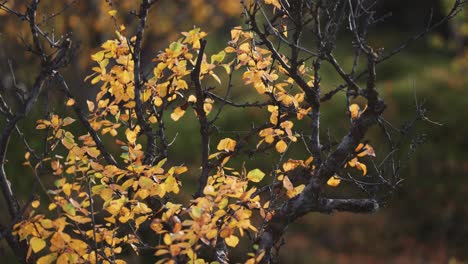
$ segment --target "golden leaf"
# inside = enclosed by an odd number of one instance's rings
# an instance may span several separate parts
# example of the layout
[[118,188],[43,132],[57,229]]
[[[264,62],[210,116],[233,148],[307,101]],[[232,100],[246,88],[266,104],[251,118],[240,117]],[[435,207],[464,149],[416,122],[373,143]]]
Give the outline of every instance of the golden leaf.
[[50,264],[54,262],[57,258],[58,253],[52,253],[47,255],[46,255],[42,257],[37,260],[36,264]]
[[62,187],[63,192],[67,195],[65,196],[70,196],[71,192],[72,185],[69,183],[65,183]]
[[88,155],[89,155],[93,158],[97,158],[99,156],[100,152],[96,147],[90,147],[89,149],[88,147],[86,151]]
[[167,245],[171,245],[172,243],[172,239],[170,235],[170,234],[167,233],[165,234],[163,239],[165,244]]
[[54,210],[57,206],[56,204],[52,203],[50,203],[48,207],[49,212],[50,211]]
[[174,167],[174,173],[177,175],[184,173],[189,170],[188,169],[186,166],[177,166],[179,167]]
[[331,176],[327,182],[327,186],[328,185],[332,187],[337,187],[340,183],[341,182],[340,178],[337,177],[339,176],[332,176],[332,178]]
[[134,144],[135,144],[138,134],[139,130],[140,130],[138,125],[134,130],[128,129],[126,130],[125,134],[127,139],[129,143]]
[[182,107],[177,107],[174,111],[170,116],[174,121],[178,121],[183,115],[184,117],[184,115],[186,111],[181,108]]
[[156,96],[153,101],[154,105],[157,105],[155,106],[160,107],[163,103],[163,99],[162,101],[161,97]]
[[236,141],[230,138],[223,138],[219,143],[217,147],[217,150],[221,151],[232,152],[235,150],[236,145]]
[[288,146],[285,141],[281,140],[277,142],[275,146],[276,150],[280,153],[284,153],[286,150]]
[[112,10],[108,11],[108,14],[113,17],[117,14],[117,10]]
[[40,201],[38,200],[36,200],[32,202],[31,205],[33,208],[38,208],[40,204]]
[[153,124],[158,122],[157,118],[154,116],[150,116],[148,119],[149,122]]
[[212,239],[216,237],[218,233],[219,232],[215,229],[212,229],[206,233],[206,237],[209,239]]
[[236,247],[239,242],[239,238],[236,236],[232,235],[230,236],[225,238],[225,241],[228,246],[232,247]]
[[225,53],[224,51],[220,51],[220,52],[211,56],[211,63],[215,63],[217,62],[221,63],[224,59],[225,57]]
[[213,195],[213,197],[216,193],[214,187],[212,185],[209,185],[205,186],[205,187],[203,191],[203,194],[208,195]]
[[161,222],[161,220],[156,218],[157,219],[154,219],[150,225],[150,228],[154,231],[159,234],[163,232],[164,232],[163,225]]
[[187,101],[191,103],[196,103],[197,99],[194,95],[191,95],[189,96]]

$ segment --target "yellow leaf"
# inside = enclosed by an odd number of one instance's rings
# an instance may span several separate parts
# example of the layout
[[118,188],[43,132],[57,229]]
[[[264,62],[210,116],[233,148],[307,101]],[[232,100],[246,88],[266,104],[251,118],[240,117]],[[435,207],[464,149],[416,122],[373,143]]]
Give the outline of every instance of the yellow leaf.
[[133,130],[129,129],[127,129],[125,133],[126,135],[126,137],[129,143],[134,144],[135,144],[138,134],[139,130],[140,130],[138,126]]
[[72,185],[69,183],[65,183],[62,187],[63,192],[68,196],[70,196],[71,192]]
[[101,80],[101,75],[98,75],[91,80],[91,84],[93,85],[97,83]]
[[223,138],[219,143],[217,147],[217,149],[221,151],[232,152],[235,150],[236,145],[236,141],[232,139],[228,138]]
[[280,153],[284,153],[286,150],[288,146],[287,145],[285,141],[281,140],[277,142],[275,146],[276,150]]
[[177,194],[180,190],[177,180],[172,176],[168,176],[170,177],[166,178],[165,185],[166,191],[169,192],[173,192]]
[[53,203],[50,203],[48,207],[48,210],[52,211],[53,210],[57,207],[57,205]]
[[30,245],[35,254],[36,253],[40,251],[46,246],[46,242],[42,239],[36,237],[32,237],[30,241]]
[[358,164],[358,159],[356,158],[351,159],[349,162],[348,160],[348,165],[352,167],[355,167],[356,165],[357,162]]
[[164,228],[162,223],[160,221],[162,220],[158,219],[154,219],[150,225],[150,228],[154,231],[159,234],[164,232],[163,228]]
[[205,187],[203,191],[203,194],[207,195],[211,195],[215,196],[216,194],[214,187],[212,185],[209,185],[205,186]]
[[153,124],[158,122],[157,118],[154,116],[150,116],[148,120],[149,122]]
[[57,258],[56,264],[66,264],[70,263],[68,261],[68,254],[66,253],[62,254]]
[[359,117],[360,108],[359,105],[355,104],[353,104],[349,106],[349,111],[352,119],[355,119]]
[[151,189],[155,183],[154,182],[152,179],[145,177],[140,177],[139,181],[138,182],[141,188],[146,189]]
[[108,11],[108,14],[113,17],[117,14],[117,10],[112,10]]
[[341,180],[336,176],[332,176],[332,178],[331,176],[327,182],[327,186],[328,185],[332,187],[336,187],[340,184]]
[[56,115],[53,115],[51,119],[52,126],[54,127],[54,128],[59,126],[60,122],[60,118]]
[[188,102],[192,103],[196,103],[197,99],[194,95],[190,95],[188,98]]
[[69,246],[76,252],[82,252],[86,251],[88,247],[87,243],[81,240],[77,239],[71,239],[69,242]]
[[265,175],[262,171],[258,169],[255,169],[248,172],[247,177],[250,181],[255,182],[259,182],[263,179]]
[[148,101],[152,95],[152,91],[150,89],[146,89],[143,93],[142,91],[141,98],[141,100],[144,102]]
[[113,193],[114,193],[112,189],[108,188],[106,188],[102,190],[99,195],[101,196],[101,197],[104,201],[108,201],[112,199]]
[[216,237],[218,233],[219,232],[215,229],[212,229],[206,233],[206,237],[209,239],[212,239]]
[[54,262],[57,258],[58,253],[52,253],[47,255],[46,255],[42,257],[37,260],[36,264],[50,264]]
[[211,63],[221,62],[223,61],[225,56],[225,52],[223,51],[220,52],[216,54],[211,56]]
[[182,107],[177,107],[171,115],[170,115],[173,120],[176,121],[177,121],[184,115],[186,111],[181,108]]
[[181,174],[189,170],[188,169],[186,166],[180,166],[178,167],[174,167],[174,173],[177,175]]
[[225,241],[228,246],[232,247],[236,247],[239,242],[239,238],[236,236],[232,235],[230,236],[225,238]]
[[41,224],[44,228],[49,229],[53,228],[52,221],[49,219],[43,219],[41,220],[40,221]]
[[167,245],[171,245],[172,243],[172,239],[170,235],[170,234],[167,233],[165,234],[163,239],[165,244]]
[[90,147],[92,148],[87,148],[86,153],[87,151],[87,154],[91,156],[93,158],[97,158],[99,156],[100,152],[96,147]]
[[105,54],[105,52],[107,51],[104,50],[100,51],[92,55],[91,56],[92,60],[100,62],[98,61],[100,61],[104,58]]
[[40,204],[40,201],[38,200],[36,200],[32,202],[31,205],[33,208],[38,208]]
[[288,190],[287,192],[287,196],[290,198],[292,198],[300,194],[305,189],[305,185],[303,184],[300,185],[296,187],[292,190]]
[[162,101],[161,97],[156,96],[153,101],[154,104],[156,104],[154,105],[158,107],[162,105],[163,103],[163,99]]
[[98,103],[98,108],[104,108],[108,105],[109,101],[109,99],[104,99],[106,100],[99,100]]

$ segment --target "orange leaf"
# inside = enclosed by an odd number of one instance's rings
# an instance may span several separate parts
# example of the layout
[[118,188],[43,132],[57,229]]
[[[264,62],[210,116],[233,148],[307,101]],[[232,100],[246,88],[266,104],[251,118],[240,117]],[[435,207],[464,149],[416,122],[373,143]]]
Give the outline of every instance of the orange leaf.
[[281,140],[277,142],[275,146],[276,150],[280,153],[284,153],[286,150],[288,146],[285,141]]

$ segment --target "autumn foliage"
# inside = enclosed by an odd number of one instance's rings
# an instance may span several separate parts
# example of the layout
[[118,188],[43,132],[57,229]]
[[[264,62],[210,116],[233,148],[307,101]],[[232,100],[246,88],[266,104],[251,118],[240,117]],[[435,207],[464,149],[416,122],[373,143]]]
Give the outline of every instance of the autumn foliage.
[[[16,238],[20,248],[26,249],[25,260],[40,263],[124,263],[129,255],[152,255],[157,263],[191,263],[228,262],[230,252],[235,248],[242,252],[245,263],[267,263],[275,260],[275,251],[287,226],[306,213],[339,211],[372,212],[378,209],[384,198],[378,195],[329,199],[326,190],[340,188],[344,183],[352,186],[381,185],[387,191],[398,186],[400,179],[396,173],[387,178],[373,162],[379,149],[365,138],[368,128],[380,125],[385,135],[387,128],[381,116],[386,106],[375,85],[375,66],[387,57],[365,41],[364,36],[357,36],[355,47],[362,55],[365,73],[360,75],[353,66],[352,73],[346,73],[333,54],[333,37],[325,35],[339,33],[328,27],[321,32],[321,23],[342,24],[338,17],[318,18],[334,8],[319,1],[290,1],[268,0],[243,3],[246,25],[233,27],[230,31],[230,40],[223,49],[209,55],[205,50],[207,33],[196,27],[181,33],[168,47],[156,53],[148,64],[142,64],[142,48],[149,10],[157,1],[143,0],[135,15],[139,25],[133,32],[120,22],[118,10],[110,10],[107,15],[115,24],[114,38],[105,41],[90,57],[94,65],[84,81],[96,91],[94,99],[80,103],[59,71],[68,64],[71,37],[50,46],[57,52],[52,56],[41,58],[43,67],[36,82],[41,83],[37,93],[47,85],[46,80],[56,80],[67,98],[63,104],[75,114],[71,116],[55,113],[37,121],[36,129],[46,132],[47,156],[39,156],[31,149],[24,154],[24,162],[39,181],[45,169],[53,178],[53,184],[40,183],[45,195],[41,200],[37,197],[27,203],[28,210],[12,226],[12,244]],[[197,120],[199,128],[200,148],[194,151],[194,155],[200,155],[201,164],[190,166],[170,157],[172,135],[167,135],[164,127],[174,122],[182,123],[189,119]],[[320,141],[324,134],[320,129],[320,112],[341,92],[346,95],[345,111],[341,113],[343,120],[349,120],[349,128],[338,143]],[[228,107],[258,111],[265,118],[253,126],[246,134],[229,137],[216,138],[216,124]],[[23,16],[31,24],[35,53],[49,52],[40,45],[51,41],[34,26],[34,13],[40,1],[34,1]],[[260,99],[256,102],[235,102],[229,99],[235,73],[243,80],[239,90],[254,91]],[[344,84],[333,89],[321,87],[321,63],[329,63]],[[277,158],[272,169],[268,171],[246,165],[242,160],[273,152]],[[309,22],[315,36],[315,52],[302,47],[300,34]],[[188,178],[197,178],[198,191],[188,194],[185,185]],[[393,153],[383,146],[382,164]],[[302,148],[306,155],[290,154],[289,148]],[[312,136],[304,136],[299,127],[311,127]],[[343,2],[343,12],[349,15],[353,8]],[[417,120],[425,120],[424,112],[417,112]],[[22,118],[32,108],[28,105],[24,107]],[[9,212],[20,213],[13,203]],[[13,113],[6,121],[11,122],[18,116]],[[361,34],[359,29],[348,28],[352,33]],[[84,127],[84,133],[77,132],[76,126]],[[64,58],[57,57],[64,50]]]

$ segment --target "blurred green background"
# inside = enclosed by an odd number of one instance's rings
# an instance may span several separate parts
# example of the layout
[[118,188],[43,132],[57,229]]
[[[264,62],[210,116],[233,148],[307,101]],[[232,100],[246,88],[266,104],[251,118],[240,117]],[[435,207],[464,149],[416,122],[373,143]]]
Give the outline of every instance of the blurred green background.
[[[367,215],[337,213],[332,215],[310,214],[288,229],[280,259],[285,263],[457,263],[468,262],[468,205],[465,201],[468,197],[468,107],[468,51],[466,45],[468,33],[467,12],[466,8],[457,18],[439,27],[436,31],[413,43],[404,51],[378,67],[378,87],[387,104],[386,119],[399,126],[414,115],[414,92],[420,101],[426,100],[427,117],[444,125],[438,126],[426,122],[418,126],[418,134],[426,134],[426,143],[419,147],[401,175],[406,179],[401,189],[377,214]],[[236,0],[194,0],[190,1],[162,1],[150,14],[148,34],[145,44],[145,61],[150,62],[157,52],[179,36],[177,32],[189,30],[194,24],[209,32],[207,52],[215,52],[221,49],[229,39],[230,27],[241,24],[240,7]],[[130,33],[134,25],[127,11],[134,10],[136,1],[113,1],[114,7],[109,7],[107,1],[68,1],[71,5],[63,11],[63,15],[44,21],[43,27],[55,30],[56,34],[73,31],[80,48],[73,63],[64,72],[74,91],[82,100],[92,98],[96,90],[82,81],[90,72],[89,54],[97,49],[101,42],[113,36],[113,24],[106,12],[112,8],[119,9],[118,19],[126,23]],[[382,14],[391,12],[392,16],[371,33],[370,42],[376,47],[384,47],[388,51],[424,27],[432,7],[435,21],[445,14],[451,1],[407,1],[381,1],[378,11]],[[29,33],[23,22],[0,13],[0,91],[14,107],[14,93],[11,89],[13,69],[18,86],[29,87],[37,70],[37,62],[22,48],[22,38],[28,42]],[[180,122],[169,124],[168,137],[175,140],[170,152],[174,164],[184,163],[194,168],[198,166],[198,124],[189,112]],[[29,169],[21,165],[23,161],[24,147],[16,135],[12,140],[8,155],[7,171],[14,190],[23,199],[30,194],[33,177]],[[65,112],[63,104],[64,97],[53,90],[44,94],[32,116],[20,124],[34,147],[41,148],[43,135],[34,129],[36,119],[41,118],[48,112]],[[264,118],[265,114],[255,109],[239,111],[227,108],[218,124],[219,129],[214,138],[233,137],[239,135],[253,123]],[[329,133],[339,140],[346,125],[345,105],[331,102],[323,105],[322,135]],[[258,100],[251,88],[245,88],[239,80],[234,80],[233,101]],[[350,65],[352,52],[351,40],[344,35],[336,52],[344,65]],[[246,162],[269,171],[278,156],[272,153]],[[61,10],[68,5],[60,1],[43,1],[42,14],[47,15]],[[325,67],[322,84],[325,90],[330,90],[342,82]],[[187,200],[196,188],[194,175],[190,175],[184,185]],[[9,255],[6,243],[1,241],[0,256]],[[24,8],[25,1],[11,1],[14,8]],[[6,209],[2,203],[2,223],[7,224]],[[377,149],[383,144],[377,137],[371,144]],[[2,118],[0,126],[5,125]]]

